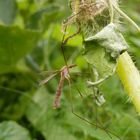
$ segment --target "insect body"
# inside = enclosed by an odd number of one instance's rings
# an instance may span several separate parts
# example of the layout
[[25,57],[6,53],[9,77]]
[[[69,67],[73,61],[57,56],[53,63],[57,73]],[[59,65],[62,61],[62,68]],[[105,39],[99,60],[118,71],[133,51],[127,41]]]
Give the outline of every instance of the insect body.
[[60,70],[61,72],[60,73],[61,77],[60,75],[60,80],[56,91],[56,95],[53,107],[56,108],[60,107],[60,99],[61,95],[64,82],[65,78],[66,79],[69,81],[70,76],[69,73],[68,68],[69,67],[65,66]]

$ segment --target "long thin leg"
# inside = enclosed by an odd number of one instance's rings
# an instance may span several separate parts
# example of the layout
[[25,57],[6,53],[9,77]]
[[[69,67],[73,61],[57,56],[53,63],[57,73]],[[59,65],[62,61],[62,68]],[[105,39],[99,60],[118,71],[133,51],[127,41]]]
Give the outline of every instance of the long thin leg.
[[110,137],[111,140],[112,138],[112,136],[110,134],[114,135],[116,137],[120,140],[122,139],[117,135],[109,130],[105,130],[107,129],[105,128],[104,127],[99,125],[95,123],[93,123],[86,119],[82,117],[76,113],[74,112],[74,108],[72,102],[73,99],[71,98],[73,98],[71,94],[71,83],[70,79],[67,79],[69,84],[70,90],[70,96],[71,100],[70,101],[71,111],[75,116],[89,124],[93,126],[97,127],[106,132],[109,137]]
[[120,15],[121,15],[127,20],[140,32],[140,28],[130,17],[126,14],[118,7],[114,5],[113,6]]
[[78,25],[78,29],[77,32],[73,34],[66,38],[63,42],[63,46],[71,39],[75,36],[79,34],[81,31],[80,27]]
[[[81,92],[77,86],[75,84],[75,87],[78,92],[79,95],[83,100],[83,96]],[[71,81],[73,84],[73,80],[71,76]],[[70,83],[70,82],[69,81],[69,83]]]

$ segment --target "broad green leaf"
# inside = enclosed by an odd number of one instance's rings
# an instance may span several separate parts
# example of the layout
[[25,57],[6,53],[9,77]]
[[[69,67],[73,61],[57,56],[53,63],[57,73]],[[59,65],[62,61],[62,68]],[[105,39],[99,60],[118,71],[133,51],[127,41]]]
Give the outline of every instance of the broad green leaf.
[[0,140],[31,140],[31,138],[28,131],[26,129],[15,122],[13,121],[5,121],[1,123],[0,124]]
[[110,53],[111,57],[115,58],[119,56],[118,55],[122,52],[127,50],[128,49],[128,45],[122,34],[120,33],[116,24],[111,24],[113,23],[109,24],[105,27],[99,32],[95,35],[85,39],[85,41],[92,41],[93,45],[94,43],[100,47],[105,48],[106,50],[106,52]]
[[16,5],[15,0],[0,0],[0,20],[2,23],[9,24],[13,21],[16,14]]
[[68,130],[67,128],[66,130],[64,126],[63,128],[61,121],[64,120],[64,116],[59,117],[59,111],[57,110],[53,110],[52,106],[53,100],[52,96],[49,95],[46,91],[44,87],[42,87],[35,93],[32,99],[33,99],[34,103],[33,102],[28,105],[26,115],[28,119],[37,130],[41,132],[46,139],[47,140],[66,140],[64,139],[71,140],[77,140]]
[[21,29],[18,27],[12,27],[4,26],[0,25],[0,59],[0,73],[7,72],[11,70],[14,67],[18,60],[20,60],[22,58],[33,49],[36,45],[39,38],[39,33],[34,31],[29,30],[25,30]]
[[52,128],[51,127],[52,130],[50,134],[48,135],[48,139],[51,140],[67,140],[65,139],[70,140],[77,140],[77,139],[73,134],[68,131],[68,129],[65,129],[65,128],[58,125],[54,124]]
[[[50,97],[46,92],[45,88],[40,88],[34,95],[32,98],[33,102],[30,102],[28,107],[26,113],[27,118],[35,128],[43,134],[46,139],[48,139],[49,135],[51,135],[51,133],[56,122],[54,124],[54,118],[53,118],[52,106],[48,104],[52,103],[52,99]],[[52,115],[51,113],[50,115],[51,111],[52,113]]]

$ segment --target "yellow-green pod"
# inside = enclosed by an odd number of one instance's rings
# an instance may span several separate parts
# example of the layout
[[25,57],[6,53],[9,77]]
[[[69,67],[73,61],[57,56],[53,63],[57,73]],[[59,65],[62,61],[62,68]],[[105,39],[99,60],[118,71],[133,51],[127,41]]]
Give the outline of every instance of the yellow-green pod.
[[135,105],[135,107],[138,113],[140,114],[140,74],[136,67],[135,66],[131,58],[127,52],[124,52],[123,54],[119,56],[117,63],[117,72],[123,84],[125,89],[134,105]]

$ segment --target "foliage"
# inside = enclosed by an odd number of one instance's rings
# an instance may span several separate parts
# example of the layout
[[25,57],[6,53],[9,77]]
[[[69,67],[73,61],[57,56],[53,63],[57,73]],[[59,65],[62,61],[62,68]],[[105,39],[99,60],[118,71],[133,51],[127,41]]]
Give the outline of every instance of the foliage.
[[28,140],[32,140],[31,139],[29,135],[29,132],[24,128],[18,125],[16,122],[12,121],[3,121],[0,125],[0,139],[7,140],[16,140],[14,139],[22,140],[26,140],[24,139]]
[[[39,81],[45,78],[49,74],[45,70],[50,71],[61,68],[65,63],[60,48],[62,38],[61,27],[61,22],[71,13],[66,0],[0,0],[0,19],[1,23],[0,28],[0,72],[1,76],[0,81],[0,129],[0,139],[5,140],[18,140],[22,139],[47,140],[66,140],[110,140],[110,138],[105,131],[88,124],[71,113],[71,103],[74,107],[74,111],[84,118],[86,118],[96,124],[97,120],[100,124],[119,136],[123,139],[128,140],[138,140],[140,136],[139,132],[140,128],[139,118],[124,91],[116,75],[110,78],[103,84],[101,88],[107,102],[101,107],[97,107],[92,96],[91,97],[92,91],[85,86],[86,78],[82,74],[88,66],[83,58],[81,53],[82,47],[82,43],[80,35],[71,39],[65,47],[64,50],[68,63],[76,63],[77,67],[71,69],[72,85],[71,93],[67,80],[65,83],[63,90],[62,100],[60,109],[54,110],[52,106],[55,97],[55,93],[59,82],[60,74],[55,78],[44,86],[39,86]],[[127,23],[125,24],[122,30],[126,39],[130,45],[129,51],[134,57],[137,66],[140,68],[140,49],[139,51],[140,43],[139,38],[140,34],[132,27]],[[125,11],[140,25],[139,15],[140,11],[139,7],[140,3],[139,0],[123,0],[121,4]],[[68,35],[74,33],[76,29],[72,26],[68,31]],[[83,98],[79,96],[77,89],[81,91]],[[113,140],[118,140],[113,135]],[[74,73],[79,72],[79,75]],[[86,71],[87,74],[90,73]]]

